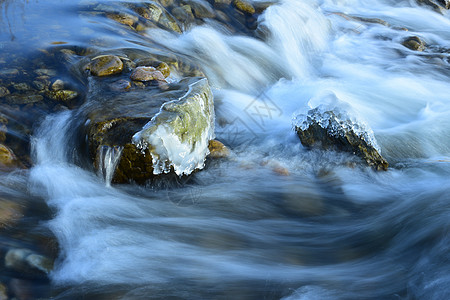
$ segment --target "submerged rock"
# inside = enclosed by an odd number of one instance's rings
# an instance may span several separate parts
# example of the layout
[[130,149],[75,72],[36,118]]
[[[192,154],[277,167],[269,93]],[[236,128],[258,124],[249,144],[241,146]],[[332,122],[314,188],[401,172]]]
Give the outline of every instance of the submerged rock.
[[11,249],[6,253],[4,263],[6,268],[22,273],[34,275],[34,274],[38,275],[39,273],[48,274],[53,268],[53,261],[46,257],[36,253],[28,249]]
[[367,164],[377,170],[387,170],[388,166],[388,162],[380,155],[380,150],[378,146],[371,130],[362,123],[354,120],[346,111],[331,105],[321,105],[313,109],[309,110],[307,114],[297,116],[294,124],[294,128],[302,143],[307,148],[317,147],[328,150],[336,150],[348,152],[356,155],[363,159]]
[[416,0],[419,4],[428,6],[432,8],[436,11],[442,14],[443,10],[448,9],[450,8],[450,1],[448,0]]
[[215,140],[210,140],[209,143],[208,148],[210,153],[209,156],[211,158],[225,158],[229,157],[230,153],[230,150],[224,144],[219,141]]
[[402,42],[402,45],[412,50],[417,51],[423,51],[426,49],[426,45],[419,37],[415,36],[410,36],[412,37],[409,37]]
[[3,169],[12,169],[17,167],[18,166],[18,162],[16,157],[11,149],[2,144],[0,144],[0,170]]
[[164,76],[160,71],[153,67],[138,67],[131,73],[130,78],[135,81],[141,81],[143,82],[155,80],[160,81],[165,81],[165,77]]
[[106,76],[121,73],[123,69],[123,64],[122,60],[118,57],[113,55],[101,55],[93,58],[89,66],[91,74],[95,76]]
[[[139,89],[135,88],[128,90],[124,98],[122,93],[116,94],[109,94],[100,89],[92,92],[89,96],[92,101],[98,102],[98,107],[89,107],[85,129],[87,136],[90,155],[98,172],[106,177],[110,176],[114,183],[126,183],[132,181],[139,183],[144,183],[148,180],[165,173],[174,173],[180,176],[189,174],[195,170],[203,168],[205,158],[208,153],[208,143],[214,136],[214,114],[213,97],[206,78],[186,78],[175,84],[168,85],[169,90],[162,92],[158,90],[145,88]],[[110,108],[107,112],[101,104],[107,102]]]
[[234,0],[233,3],[237,10],[238,10],[244,13],[250,14],[254,14],[256,11],[253,5],[249,2],[245,0]]

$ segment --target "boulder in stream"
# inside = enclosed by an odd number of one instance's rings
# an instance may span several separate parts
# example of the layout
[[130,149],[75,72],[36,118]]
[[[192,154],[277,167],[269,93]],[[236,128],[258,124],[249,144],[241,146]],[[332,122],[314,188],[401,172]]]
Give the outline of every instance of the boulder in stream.
[[310,110],[305,114],[301,114],[296,117],[294,121],[294,128],[302,143],[305,147],[310,148],[316,147],[327,150],[335,150],[348,152],[358,156],[370,166],[377,170],[387,170],[388,166],[388,162],[381,156],[380,151],[372,131],[364,124],[353,117],[345,110],[332,104],[322,104]]
[[97,81],[95,77],[90,77],[92,88],[89,97],[92,104],[87,107],[85,127],[90,155],[98,172],[105,177],[106,181],[111,181],[115,183],[126,183],[132,181],[142,184],[165,173],[174,173],[179,176],[188,175],[194,171],[203,168],[205,159],[209,152],[207,143],[214,138],[214,111],[213,96],[206,78],[190,77],[169,85],[167,90],[163,91],[149,87],[142,89],[135,88],[124,92],[105,91],[101,87],[101,82]]

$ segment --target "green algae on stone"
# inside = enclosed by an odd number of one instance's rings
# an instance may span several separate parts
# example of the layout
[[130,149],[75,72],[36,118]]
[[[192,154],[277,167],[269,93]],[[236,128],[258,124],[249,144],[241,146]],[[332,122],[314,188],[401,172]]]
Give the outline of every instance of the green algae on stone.
[[190,174],[193,170],[203,168],[205,158],[209,151],[208,146],[209,140],[214,139],[214,110],[213,97],[206,78],[203,78],[189,85],[189,89],[187,93],[178,99],[173,100],[164,104],[161,108],[159,113],[137,133],[133,137],[133,143],[144,152],[147,148],[152,156],[153,162],[154,174],[168,173],[172,168],[178,176]]
[[91,74],[95,76],[106,76],[121,73],[123,69],[123,64],[122,60],[118,57],[113,55],[101,55],[92,59],[89,66]]

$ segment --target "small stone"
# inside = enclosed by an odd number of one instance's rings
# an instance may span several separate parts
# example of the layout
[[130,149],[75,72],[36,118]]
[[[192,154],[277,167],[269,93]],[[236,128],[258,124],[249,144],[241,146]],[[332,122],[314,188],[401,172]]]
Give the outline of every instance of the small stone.
[[215,16],[215,12],[213,7],[207,1],[203,0],[184,0],[183,2],[191,7],[192,11],[197,18],[214,18]]
[[13,94],[5,97],[6,101],[11,104],[18,105],[35,103],[39,102],[43,100],[43,96],[42,95],[30,94]]
[[66,102],[75,99],[78,95],[79,94],[75,91],[69,90],[58,90],[56,91],[49,91],[49,92],[45,94],[50,98],[57,101],[61,101]]
[[118,57],[113,55],[103,55],[95,57],[91,60],[90,67],[90,71],[92,75],[97,76],[107,76],[115,74],[121,73],[123,69],[123,64],[122,60]]
[[54,70],[50,69],[37,69],[34,71],[36,75],[41,76],[49,76],[51,77],[56,75],[58,73]]
[[159,2],[162,6],[167,7],[172,5],[174,1],[172,0],[159,0]]
[[157,62],[156,69],[162,73],[165,78],[167,78],[170,74],[170,68],[167,63],[163,62]]
[[233,3],[236,8],[237,9],[242,12],[245,13],[250,14],[254,14],[256,10],[250,2],[243,0],[234,0]]
[[147,7],[140,7],[136,8],[136,12],[141,16],[146,19],[149,20],[156,22],[158,22],[162,14],[163,13],[161,8],[160,7],[156,5],[151,3],[147,3]]
[[9,77],[9,78],[12,77],[17,76],[19,74],[19,70],[18,69],[10,68],[8,69],[1,69],[0,72],[0,76]]
[[10,94],[10,91],[5,87],[0,87],[0,98]]
[[230,150],[224,144],[219,141],[215,140],[210,140],[209,143],[208,148],[210,152],[209,157],[212,158],[216,159],[219,158],[225,158],[229,157],[230,153]]
[[47,89],[49,85],[49,82],[47,81],[40,80],[36,80],[32,82],[33,87],[38,90],[41,91]]
[[131,82],[127,80],[123,79],[121,79],[111,84],[112,91],[113,90],[117,91],[124,90],[128,90],[131,86]]
[[5,256],[5,266],[6,268],[20,272],[29,273],[36,273],[36,271],[41,272],[47,274],[52,270],[53,266],[53,261],[47,257],[37,254],[32,251],[28,249],[10,249]]
[[58,79],[56,80],[55,80],[51,86],[51,89],[54,91],[58,91],[63,89],[64,87],[64,82],[62,80]]
[[164,75],[160,71],[153,67],[137,67],[132,73],[130,77],[132,80],[136,81],[140,81],[144,82],[153,80],[164,81],[165,81],[165,79]]
[[191,7],[188,5],[181,5],[183,6],[173,8],[172,11],[172,15],[177,19],[183,23],[189,23],[193,22],[195,18],[192,11]]
[[5,170],[11,169],[17,167],[17,161],[16,157],[11,149],[2,144],[0,144],[0,169],[7,169]]
[[22,208],[20,204],[16,202],[0,198],[0,228],[5,228],[13,226],[23,215]]
[[126,25],[131,26],[136,22],[138,21],[138,17],[135,16],[127,13],[110,13],[112,14],[107,14],[107,17],[119,23]]
[[232,0],[214,0],[214,4],[217,5],[230,5]]
[[178,33],[182,33],[182,31],[181,29],[174,18],[170,15],[168,14],[161,16],[161,17],[158,23],[167,29],[171,30]]
[[16,83],[12,84],[12,87],[17,91],[26,91],[30,90],[30,86],[26,83]]
[[402,42],[402,45],[412,50],[417,51],[424,51],[426,47],[426,45],[419,37],[415,36],[410,36],[412,37],[409,37]]

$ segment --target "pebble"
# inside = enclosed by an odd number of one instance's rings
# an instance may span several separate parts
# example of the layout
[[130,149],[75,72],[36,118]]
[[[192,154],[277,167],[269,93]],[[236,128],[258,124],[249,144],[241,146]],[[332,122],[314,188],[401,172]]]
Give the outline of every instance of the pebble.
[[115,74],[121,73],[123,69],[123,64],[122,60],[118,57],[113,55],[103,55],[95,57],[91,60],[90,67],[90,71],[92,75],[97,76],[107,76]]
[[224,144],[219,141],[215,140],[210,140],[209,143],[208,148],[210,152],[209,157],[216,159],[219,158],[225,158],[229,157],[230,153],[230,150]]
[[111,84],[112,91],[113,90],[118,91],[122,90],[126,90],[130,88],[131,86],[131,82],[127,80],[123,79],[121,79]]
[[412,50],[417,51],[424,51],[426,47],[425,43],[418,37],[416,36],[412,36],[410,37],[409,37],[402,42],[402,45]]
[[0,169],[9,169],[13,168],[17,166],[17,161],[16,157],[11,149],[2,144],[0,144]]
[[249,14],[254,14],[256,10],[250,2],[243,0],[234,0],[233,3],[236,8],[237,9],[242,12]]
[[165,79],[164,75],[160,71],[153,67],[137,67],[132,73],[130,77],[132,80],[144,82],[153,80],[164,81],[165,81]]
[[51,86],[51,89],[54,91],[58,91],[63,89],[64,87],[64,82],[60,79],[56,79],[58,80],[55,80]]
[[5,96],[11,93],[10,92],[6,87],[5,87],[0,87],[0,98]]
[[64,102],[69,101],[75,99],[78,95],[79,94],[75,91],[69,90],[58,90],[56,91],[49,91],[49,92],[45,94],[50,98],[57,101],[62,101]]
[[119,14],[113,13],[109,13],[111,14],[107,14],[107,17],[119,23],[126,25],[131,26],[136,22],[138,21],[138,17],[127,13],[117,13]]
[[13,226],[23,215],[22,207],[19,203],[12,201],[0,198],[0,228],[5,228]]

